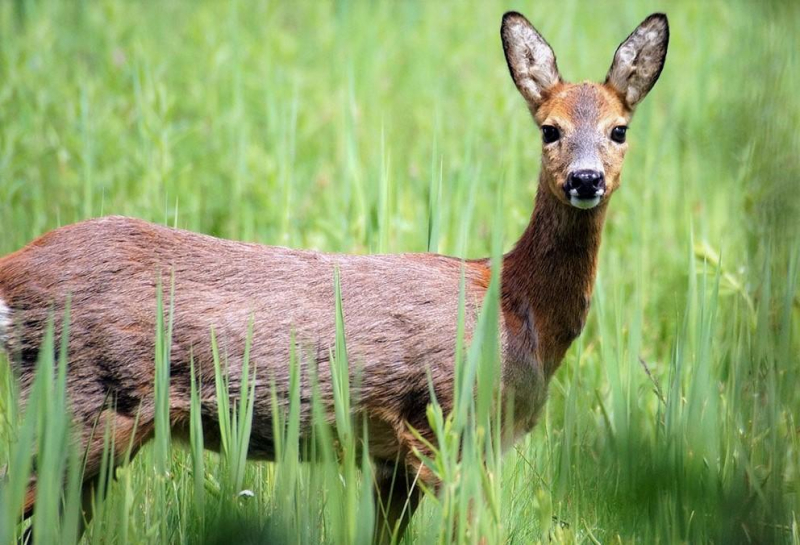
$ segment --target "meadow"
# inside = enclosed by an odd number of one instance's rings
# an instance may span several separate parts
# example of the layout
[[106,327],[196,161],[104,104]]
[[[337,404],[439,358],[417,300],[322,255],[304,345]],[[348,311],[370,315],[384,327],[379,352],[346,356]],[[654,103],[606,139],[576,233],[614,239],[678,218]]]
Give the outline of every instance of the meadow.
[[[599,276],[587,326],[550,384],[550,398],[536,429],[505,454],[497,447],[495,418],[472,405],[463,419],[427,410],[440,432],[439,456],[430,462],[444,479],[440,495],[427,494],[405,537],[405,543],[800,543],[800,94],[799,3],[790,1],[486,1],[166,2],[20,0],[0,3],[0,256],[14,251],[50,229],[98,215],[123,214],[220,237],[333,252],[370,253],[430,251],[470,258],[510,249],[531,217],[542,140],[508,74],[498,32],[502,13],[513,8],[525,14],[555,49],[562,74],[569,80],[604,79],[616,46],[652,11],[667,11],[672,35],[665,70],[631,124],[623,184],[611,204],[600,254]],[[366,543],[375,514],[368,469],[353,452],[359,438],[335,439],[320,425],[318,464],[299,464],[293,415],[276,425],[283,440],[276,463],[241,461],[248,442],[248,398],[232,399],[224,453],[203,453],[199,433],[186,446],[170,442],[163,427],[135,459],[102,481],[108,492],[80,543]],[[18,408],[13,376],[4,356],[0,356],[0,466],[8,464],[7,480],[0,489],[0,543],[17,540],[27,526],[17,524],[21,492],[30,469],[29,450],[38,436],[41,489],[33,524],[38,542],[68,542],[77,538],[80,456],[69,449],[69,418],[63,410],[63,367],[42,360],[43,378],[26,415]],[[154,358],[164,395],[168,324],[164,324]],[[464,357],[465,368],[480,371],[496,359],[490,348]]]

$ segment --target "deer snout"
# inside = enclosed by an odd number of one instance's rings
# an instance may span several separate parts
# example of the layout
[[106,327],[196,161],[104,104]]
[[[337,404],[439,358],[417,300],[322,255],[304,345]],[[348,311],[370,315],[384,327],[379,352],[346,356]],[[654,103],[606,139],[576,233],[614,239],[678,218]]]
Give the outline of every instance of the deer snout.
[[602,172],[594,170],[578,170],[570,173],[563,187],[566,197],[574,207],[585,209],[592,208],[597,205],[605,194],[605,178]]
[[564,186],[564,190],[568,197],[575,196],[585,199],[603,195],[605,191],[605,181],[603,173],[595,170],[579,170],[571,173],[568,177],[567,182]]

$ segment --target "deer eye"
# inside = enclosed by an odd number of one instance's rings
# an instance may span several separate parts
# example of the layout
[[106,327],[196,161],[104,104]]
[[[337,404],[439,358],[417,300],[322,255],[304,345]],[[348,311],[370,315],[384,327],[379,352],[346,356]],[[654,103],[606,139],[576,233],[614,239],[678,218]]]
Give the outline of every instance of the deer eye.
[[556,141],[560,138],[560,134],[559,130],[555,127],[550,125],[543,125],[541,128],[542,132],[543,142],[546,144],[552,143]]
[[618,143],[624,143],[626,139],[626,134],[628,127],[626,126],[617,126],[612,129],[611,136],[612,140]]

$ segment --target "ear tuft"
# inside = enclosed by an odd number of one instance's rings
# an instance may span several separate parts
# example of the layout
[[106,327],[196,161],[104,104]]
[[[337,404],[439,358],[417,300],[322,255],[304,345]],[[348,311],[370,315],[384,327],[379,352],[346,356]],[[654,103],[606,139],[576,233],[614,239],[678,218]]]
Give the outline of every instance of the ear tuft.
[[561,78],[557,68],[555,55],[551,47],[524,16],[516,12],[508,12],[503,17],[501,28],[501,36],[505,54],[510,73],[515,84],[532,109],[538,108],[548,90],[560,82]]
[[634,31],[617,49],[613,62],[606,79],[606,83],[615,89],[624,99],[631,110],[646,96],[658,79],[664,66],[669,40],[669,29],[667,17],[662,13],[655,13],[646,18]]

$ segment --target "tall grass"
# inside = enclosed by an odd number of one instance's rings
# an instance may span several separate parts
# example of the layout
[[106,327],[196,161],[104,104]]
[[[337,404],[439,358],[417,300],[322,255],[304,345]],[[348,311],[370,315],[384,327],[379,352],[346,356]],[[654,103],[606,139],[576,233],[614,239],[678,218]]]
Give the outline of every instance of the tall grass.
[[[601,253],[600,274],[587,328],[552,381],[550,399],[535,431],[503,455],[496,393],[496,278],[492,284],[473,343],[459,350],[456,410],[448,416],[432,404],[427,412],[438,439],[425,463],[443,479],[441,492],[427,495],[409,529],[407,542],[712,542],[800,543],[800,387],[800,246],[798,38],[792,25],[800,15],[796,2],[679,2],[527,3],[475,2],[333,3],[203,2],[139,3],[108,0],[70,3],[44,0],[0,3],[0,254],[11,252],[48,229],[99,214],[121,213],[230,238],[332,251],[436,251],[466,257],[497,255],[523,230],[532,209],[539,158],[539,138],[507,74],[498,37],[500,15],[509,8],[524,12],[553,45],[566,79],[603,78],[617,44],[651,11],[666,9],[672,29],[666,69],[632,124],[623,185],[611,205]],[[347,355],[342,306],[331,308],[340,332],[330,362],[336,395],[333,414],[316,396],[314,430],[299,430],[300,386],[308,377],[293,355],[288,399],[273,396],[276,463],[244,462],[252,416],[252,388],[262,377],[256,361],[228,362],[217,352],[215,385],[194,380],[188,447],[170,443],[164,401],[169,375],[170,302],[164,298],[154,357],[161,419],[157,438],[129,464],[115,470],[107,458],[98,488],[107,498],[97,503],[83,542],[366,542],[378,511],[371,498],[372,476],[364,455],[364,427],[348,415],[358,376]],[[67,355],[49,334],[28,403],[22,408],[6,361],[0,363],[0,462],[9,469],[0,493],[0,542],[10,542],[28,529],[16,523],[35,448],[39,491],[32,533],[38,541],[74,540],[80,526],[80,454],[72,449],[64,388]],[[221,453],[204,452],[202,391],[217,391]],[[229,392],[229,369],[241,374],[242,391]],[[95,430],[112,442],[111,424],[100,420]]]

